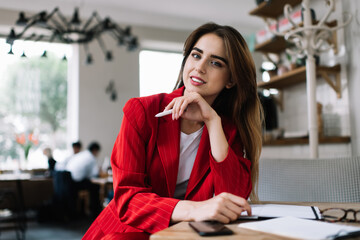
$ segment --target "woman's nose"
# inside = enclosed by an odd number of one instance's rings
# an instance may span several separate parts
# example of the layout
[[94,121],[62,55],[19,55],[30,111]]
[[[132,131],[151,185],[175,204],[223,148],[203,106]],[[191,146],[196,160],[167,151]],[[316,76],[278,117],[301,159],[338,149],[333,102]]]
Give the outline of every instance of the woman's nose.
[[199,60],[201,61],[197,61],[195,69],[199,72],[204,73],[206,72],[206,67],[207,61],[204,59]]

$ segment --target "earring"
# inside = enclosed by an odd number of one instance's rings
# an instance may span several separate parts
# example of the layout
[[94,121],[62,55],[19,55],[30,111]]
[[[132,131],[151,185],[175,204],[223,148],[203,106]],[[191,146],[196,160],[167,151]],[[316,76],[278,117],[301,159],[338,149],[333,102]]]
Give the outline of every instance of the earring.
[[233,81],[231,80],[226,84],[226,88],[229,89],[233,87],[235,85]]

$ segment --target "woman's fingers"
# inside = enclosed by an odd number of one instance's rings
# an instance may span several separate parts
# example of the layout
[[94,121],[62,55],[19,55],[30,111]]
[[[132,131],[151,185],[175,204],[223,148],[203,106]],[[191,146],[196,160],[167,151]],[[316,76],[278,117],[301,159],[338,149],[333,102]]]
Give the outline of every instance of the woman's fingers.
[[201,202],[200,203],[197,208],[193,213],[195,219],[200,221],[207,220],[215,220],[224,223],[228,223],[237,219],[241,214],[244,210],[248,212],[249,215],[251,215],[251,208],[247,201],[244,199],[235,195],[228,193],[222,193],[211,199]]
[[235,221],[241,214],[244,210],[246,206],[247,202],[245,199],[239,197],[229,193],[223,193],[215,197],[219,204],[219,212],[225,216],[230,220],[228,221]]
[[[174,98],[165,108],[165,110],[173,109],[172,115],[172,119],[175,120],[180,119],[178,118],[183,117],[189,120],[202,121],[209,118],[209,116],[211,116],[212,111],[214,111],[208,103],[197,93],[190,93],[185,96]],[[185,111],[188,112],[184,115]]]
[[232,221],[235,221],[238,217],[239,216],[237,212],[234,211],[226,206],[227,205],[225,202],[225,206],[220,209],[220,214],[218,215],[222,215],[226,218],[226,222],[223,223],[228,223]]
[[219,202],[218,200],[213,198],[202,202],[197,202],[198,206],[192,211],[191,210],[192,217],[190,218],[194,221],[198,221],[215,220],[224,223],[228,223],[231,221],[231,217],[228,217],[232,215],[232,214],[228,208],[227,210],[224,204]]
[[166,111],[172,109],[175,102],[175,99],[174,99],[165,107],[164,111]]
[[184,98],[180,97],[182,98],[177,98],[173,107],[173,113],[172,118],[173,120],[177,120],[180,116],[180,113],[181,107],[184,101]]
[[231,219],[226,215],[222,214],[218,214],[212,219],[211,220],[219,221],[218,222],[224,223],[226,224],[231,222]]
[[189,99],[183,96],[183,97],[174,98],[165,108],[164,111],[171,109],[173,109],[172,114],[172,119],[175,120],[182,116],[183,112],[184,113],[188,106],[190,102]]
[[225,203],[225,207],[235,214],[236,216],[233,217],[236,218],[231,220],[233,220],[237,219],[241,214],[244,210],[244,208],[236,204],[231,201],[228,201]]
[[179,113],[179,117],[184,113],[188,106],[189,105],[189,101],[186,99],[184,99],[181,105]]
[[237,212],[240,216],[241,212],[246,211],[250,217],[251,215],[251,207],[249,203],[248,203],[246,199],[240,197],[230,193],[224,193],[226,192],[219,194],[218,196],[229,199],[228,206],[230,208]]
[[228,198],[234,203],[238,206],[240,207],[247,212],[250,217],[251,215],[251,208],[250,204],[246,201],[246,199],[240,197],[229,193],[225,193]]

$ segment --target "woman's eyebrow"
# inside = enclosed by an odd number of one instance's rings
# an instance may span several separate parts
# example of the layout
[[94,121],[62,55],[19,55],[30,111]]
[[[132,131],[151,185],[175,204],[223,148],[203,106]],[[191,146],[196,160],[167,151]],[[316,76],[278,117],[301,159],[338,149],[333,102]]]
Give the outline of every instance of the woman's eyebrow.
[[[222,61],[226,64],[228,64],[228,62],[225,58],[215,55],[209,55],[213,58],[214,58],[218,59]],[[203,50],[200,49],[196,47],[194,47],[193,50],[195,50],[201,53],[203,53]]]

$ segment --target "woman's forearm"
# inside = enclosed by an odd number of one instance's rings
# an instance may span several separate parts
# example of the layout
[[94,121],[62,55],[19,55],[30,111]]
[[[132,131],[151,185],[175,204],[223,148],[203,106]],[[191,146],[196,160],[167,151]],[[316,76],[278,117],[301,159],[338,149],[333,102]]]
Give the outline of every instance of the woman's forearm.
[[195,202],[192,201],[182,200],[178,202],[173,211],[171,218],[171,222],[174,223],[182,221],[193,221],[193,219],[191,217],[191,213],[195,206],[194,207]]
[[210,143],[211,149],[211,153],[214,159],[218,162],[222,162],[226,157],[228,153],[229,144],[228,143],[223,130],[221,122],[221,118],[215,113],[214,116],[209,119],[209,120],[205,121],[209,134]]

